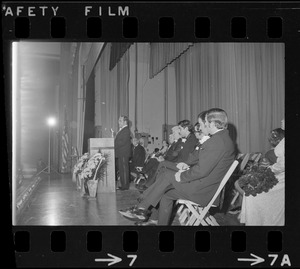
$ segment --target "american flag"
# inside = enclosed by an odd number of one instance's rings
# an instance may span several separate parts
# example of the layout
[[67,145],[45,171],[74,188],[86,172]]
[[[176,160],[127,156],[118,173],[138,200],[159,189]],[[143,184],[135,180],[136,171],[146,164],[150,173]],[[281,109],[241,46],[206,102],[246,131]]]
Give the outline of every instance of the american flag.
[[63,173],[68,172],[67,169],[67,165],[68,149],[68,145],[69,143],[68,138],[67,121],[67,116],[66,107],[64,107],[64,124],[62,138],[62,161],[61,172]]

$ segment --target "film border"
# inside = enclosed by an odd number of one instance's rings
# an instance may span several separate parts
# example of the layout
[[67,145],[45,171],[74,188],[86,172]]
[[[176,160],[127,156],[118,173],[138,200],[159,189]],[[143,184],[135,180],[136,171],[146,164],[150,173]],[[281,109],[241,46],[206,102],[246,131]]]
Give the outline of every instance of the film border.
[[[219,267],[242,266],[236,259],[252,252],[265,259],[264,266],[270,266],[272,261],[268,254],[273,254],[267,251],[266,236],[269,231],[282,231],[283,241],[283,249],[278,255],[280,260],[284,254],[288,254],[291,261],[292,267],[299,266],[300,262],[298,257],[299,245],[294,245],[299,241],[299,218],[295,217],[294,206],[298,204],[300,197],[296,195],[297,185],[295,181],[297,163],[291,152],[291,144],[287,143],[287,157],[288,161],[287,178],[295,179],[287,182],[286,192],[294,195],[286,195],[286,225],[282,227],[224,227],[200,229],[211,233],[211,251],[207,253],[194,252],[191,242],[198,228],[162,227],[145,228],[137,227],[108,227],[104,226],[76,227],[63,226],[51,227],[16,226],[12,227],[13,232],[22,231],[30,231],[30,252],[15,252],[16,265],[23,266],[43,266],[80,267],[91,266],[100,267],[93,260],[97,257],[105,257],[108,252],[123,259],[122,266],[129,265],[130,260],[127,256],[135,253],[127,253],[122,250],[122,234],[126,231],[138,231],[140,244],[137,252],[138,258],[133,266],[162,267],[192,267],[196,266],[209,267]],[[300,59],[299,52],[300,38],[299,3],[242,3],[238,5],[227,3],[190,3],[184,4],[185,13],[176,7],[181,3],[146,3],[128,2],[120,4],[113,2],[105,2],[97,4],[92,3],[88,5],[112,6],[124,5],[129,6],[130,16],[138,18],[139,26],[139,38],[129,39],[134,42],[157,41],[175,42],[180,41],[205,42],[281,42],[285,43],[286,57],[286,80],[285,84],[286,94],[286,123],[291,127],[299,116],[296,98],[299,86],[299,65]],[[123,16],[114,16],[102,15],[103,27],[102,37],[98,39],[87,39],[86,34],[86,17],[78,12],[89,3],[76,2],[71,9],[68,3],[42,4],[48,6],[52,5],[59,6],[59,16],[66,17],[66,37],[53,39],[50,35],[50,13],[46,13],[42,20],[37,16],[24,16],[29,18],[31,27],[29,40],[78,41],[89,41],[94,42],[101,41],[112,42],[129,41],[122,37],[122,22]],[[167,230],[174,232],[175,244],[174,252],[168,253],[161,253],[158,249],[158,242],[152,239],[158,236],[158,232]],[[101,253],[90,253],[85,250],[85,239],[86,233],[91,230],[97,230],[102,232],[103,240]],[[14,37],[14,16],[2,16],[3,30],[3,44],[5,52],[10,52],[10,42],[20,40]],[[175,34],[173,38],[167,39],[159,39],[157,23],[160,17],[171,17],[175,19]],[[247,232],[247,251],[243,253],[233,253],[230,246],[230,233],[237,230]],[[247,21],[247,39],[231,38],[230,29],[230,20],[234,17],[245,17]],[[280,16],[283,21],[283,33],[281,38],[271,39],[266,35],[266,18]],[[52,253],[49,247],[51,231],[66,231],[66,251],[62,253]],[[201,16],[210,18],[211,24],[211,34],[209,38],[195,38],[194,33],[194,19]],[[4,53],[5,64],[4,69],[5,74],[9,74],[9,54]],[[38,6],[39,2],[31,3],[22,2],[22,6]],[[17,2],[8,2],[3,5],[14,7],[20,4]],[[7,90],[9,82],[3,81]],[[113,30],[107,31],[109,25]],[[6,100],[6,106],[10,106]]]

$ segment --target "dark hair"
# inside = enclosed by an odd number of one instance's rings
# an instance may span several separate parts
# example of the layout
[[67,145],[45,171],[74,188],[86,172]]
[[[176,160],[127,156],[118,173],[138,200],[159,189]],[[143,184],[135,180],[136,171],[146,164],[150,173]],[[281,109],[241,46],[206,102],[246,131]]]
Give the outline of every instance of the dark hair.
[[126,122],[127,125],[129,125],[129,118],[127,116],[123,115],[119,116],[124,119],[123,120]]
[[200,125],[197,121],[197,123],[195,123],[194,128],[194,132],[202,133],[202,130],[200,129]]
[[178,126],[182,126],[180,127],[184,128],[188,127],[188,129],[191,133],[192,131],[193,133],[194,127],[189,120],[183,120],[179,122],[178,125]]
[[199,112],[198,119],[200,118],[203,122],[205,122],[205,118],[207,113],[207,111],[204,111],[200,113]]
[[214,122],[217,129],[227,129],[228,121],[227,113],[222,109],[218,108],[212,108],[207,111],[206,118],[209,123]]
[[285,136],[285,132],[284,130],[280,128],[275,128],[277,129],[272,130],[269,138],[268,139],[270,143],[273,147],[276,147],[279,143]]

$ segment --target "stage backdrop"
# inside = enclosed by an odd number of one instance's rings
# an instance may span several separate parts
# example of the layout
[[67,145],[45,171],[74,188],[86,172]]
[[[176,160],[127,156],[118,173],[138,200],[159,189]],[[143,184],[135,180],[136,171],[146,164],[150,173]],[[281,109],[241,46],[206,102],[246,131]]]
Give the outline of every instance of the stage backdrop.
[[248,152],[265,151],[270,148],[267,138],[271,130],[280,126],[280,122],[284,117],[284,99],[285,95],[284,82],[285,74],[284,65],[284,44],[278,43],[196,43],[179,58],[175,62],[177,97],[177,119],[189,118],[195,121],[199,112],[214,107],[219,107],[227,111],[229,119],[236,131],[237,144],[241,152]]

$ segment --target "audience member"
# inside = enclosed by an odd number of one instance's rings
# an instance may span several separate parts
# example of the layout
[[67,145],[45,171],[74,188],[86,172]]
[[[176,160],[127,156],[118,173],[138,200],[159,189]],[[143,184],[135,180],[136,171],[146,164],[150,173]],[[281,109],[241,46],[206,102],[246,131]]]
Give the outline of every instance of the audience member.
[[146,183],[143,187],[143,191],[144,190],[150,186],[155,182],[156,178],[162,169],[168,168],[176,171],[177,170],[176,165],[178,163],[187,161],[189,154],[193,151],[196,146],[198,142],[197,138],[193,132],[194,126],[192,125],[191,124],[189,120],[183,120],[178,123],[179,130],[178,128],[174,130],[178,131],[181,138],[177,145],[177,150],[179,149],[177,157],[173,158],[170,160],[167,159],[168,153],[168,151],[166,155],[166,159],[159,164],[157,168],[156,172],[152,178],[148,179]]
[[285,134],[284,130],[281,128],[277,128],[273,130],[272,130],[268,139],[270,143],[272,148],[268,151],[266,152],[264,156],[271,165],[275,163],[276,163],[277,157],[274,152],[274,148],[278,145],[280,141],[284,138]]
[[[271,226],[283,226],[285,221],[285,216],[284,212],[285,206],[285,138],[282,138],[275,148],[274,152],[277,158],[275,163],[270,166],[271,169],[278,181],[276,185],[267,192],[260,193],[255,196],[250,195],[248,196],[243,195],[243,199],[241,213],[240,217],[241,223],[245,223],[246,226],[264,226],[262,225]],[[281,128],[284,130],[285,128],[283,119]],[[243,194],[243,189],[238,190]]]
[[193,134],[194,127],[190,122],[189,120],[183,120],[178,123],[180,129],[180,133],[182,140],[183,144],[182,148],[179,152],[176,162],[185,162],[188,158],[189,155],[193,150],[198,142],[197,138],[196,138],[194,132]]
[[165,140],[162,141],[162,146],[159,151],[162,156],[164,156],[164,155],[167,151],[169,147],[169,145],[167,141]]
[[[205,126],[201,126],[201,129],[210,134],[211,138],[204,143],[199,151],[199,156],[198,163],[185,171],[175,171],[165,168],[164,173],[160,174],[155,183],[144,192],[143,199],[138,205],[130,209],[119,211],[122,215],[131,220],[147,221],[151,214],[150,207],[156,207],[159,203],[159,210],[158,225],[169,225],[174,202],[178,199],[187,199],[202,205],[206,205],[210,200],[217,189],[220,182],[234,160],[234,145],[226,129],[228,120],[226,112],[218,108],[208,110],[205,121]],[[200,125],[204,124],[199,121]],[[216,203],[219,203],[217,198]]]
[[141,170],[143,168],[146,156],[146,152],[145,148],[141,145],[139,140],[137,138],[133,138],[132,141],[133,146],[132,153],[132,158],[130,164],[130,171],[134,173],[135,173],[137,172],[136,168],[139,167],[140,167]]
[[178,156],[179,153],[183,145],[183,143],[181,137],[180,130],[179,126],[175,126],[172,128],[172,132],[169,137],[170,145],[164,156],[164,160],[169,161],[175,162],[177,160]]

